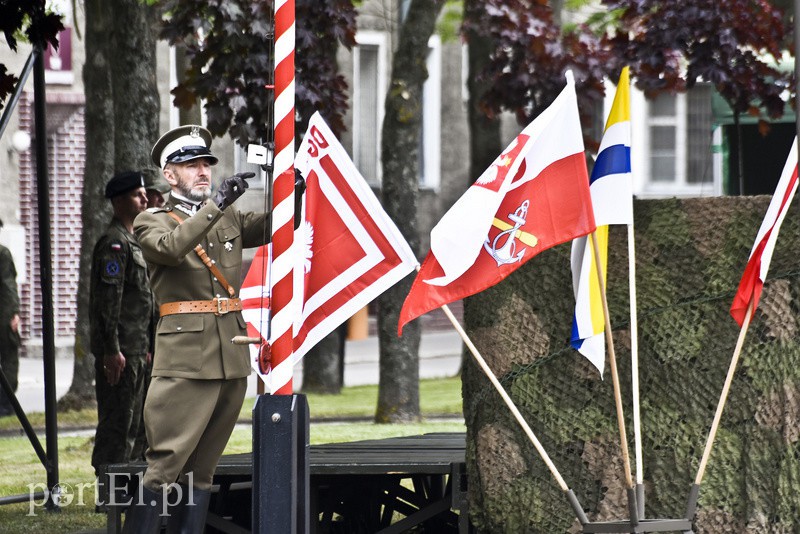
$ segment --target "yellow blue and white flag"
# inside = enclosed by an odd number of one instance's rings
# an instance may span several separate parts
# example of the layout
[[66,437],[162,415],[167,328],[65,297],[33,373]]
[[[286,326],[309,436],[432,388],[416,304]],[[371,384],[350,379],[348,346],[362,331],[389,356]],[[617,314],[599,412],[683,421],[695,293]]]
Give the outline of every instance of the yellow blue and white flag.
[[[631,143],[629,80],[628,66],[622,71],[596,160],[590,178],[590,191],[597,227],[596,234],[603,276],[605,281],[607,261],[608,224],[633,224],[632,184],[630,151]],[[576,304],[571,337],[571,345],[588,359],[603,375],[605,359],[604,316],[592,242],[586,236],[574,240],[572,245],[571,264]]]

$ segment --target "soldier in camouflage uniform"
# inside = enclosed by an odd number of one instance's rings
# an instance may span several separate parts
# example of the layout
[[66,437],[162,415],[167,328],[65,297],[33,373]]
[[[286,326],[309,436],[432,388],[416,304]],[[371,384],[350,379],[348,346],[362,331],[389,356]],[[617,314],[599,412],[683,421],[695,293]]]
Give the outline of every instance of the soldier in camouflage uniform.
[[91,348],[95,358],[95,382],[98,410],[98,423],[92,460],[96,473],[100,465],[132,461],[134,443],[143,423],[142,410],[148,363],[152,354],[153,330],[153,301],[146,264],[141,248],[133,233],[133,219],[146,208],[146,198],[142,173],[129,171],[115,175],[106,186],[105,196],[110,199],[114,210],[114,215],[105,233],[98,241],[93,251],[90,303]]
[[147,198],[147,208],[158,208],[164,205],[167,197],[171,190],[170,186],[166,181],[158,170],[154,169],[148,169],[145,171],[145,186]]
[[[12,256],[8,249],[0,244],[0,366],[13,391],[17,390],[19,364],[18,351],[20,345],[19,324],[19,298],[17,290],[16,278],[17,274]],[[11,405],[5,393],[0,390],[0,416],[13,414]],[[2,219],[0,220],[0,229],[3,225]]]

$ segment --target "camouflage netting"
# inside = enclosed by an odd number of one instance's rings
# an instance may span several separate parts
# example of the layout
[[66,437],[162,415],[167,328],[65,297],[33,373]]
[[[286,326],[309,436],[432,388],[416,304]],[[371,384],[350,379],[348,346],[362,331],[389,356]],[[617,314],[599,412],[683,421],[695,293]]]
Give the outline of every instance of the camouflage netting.
[[[701,199],[636,201],[635,207],[641,400],[647,517],[682,518],[739,332],[728,310],[770,198],[766,197],[727,197]],[[569,243],[540,254],[496,287],[465,300],[465,320],[468,333],[521,411],[593,522],[627,518],[627,504],[611,375],[607,364],[604,381],[586,360],[568,345],[574,303],[569,263]],[[760,305],[750,328],[700,492],[695,531],[699,533],[800,533],[800,333],[798,322],[800,210],[795,202],[784,222]],[[463,378],[471,518],[481,533],[545,533],[580,532],[579,525],[562,491],[502,400],[470,356]],[[613,227],[610,237],[608,294],[632,466],[635,470],[630,377],[630,340],[626,228]]]

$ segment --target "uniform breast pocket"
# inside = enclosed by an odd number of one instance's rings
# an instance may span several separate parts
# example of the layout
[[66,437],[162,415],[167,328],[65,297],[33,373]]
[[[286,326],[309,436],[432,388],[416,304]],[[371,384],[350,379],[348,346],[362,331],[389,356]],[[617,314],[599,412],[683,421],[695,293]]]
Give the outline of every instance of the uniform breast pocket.
[[131,250],[131,258],[135,268],[131,270],[132,282],[137,285],[141,285],[142,282],[146,282],[147,278],[147,264],[141,249],[133,248]]
[[228,267],[236,266],[241,262],[242,246],[239,228],[233,226],[226,227],[217,229],[216,236],[219,242],[221,248],[218,253],[221,265]]

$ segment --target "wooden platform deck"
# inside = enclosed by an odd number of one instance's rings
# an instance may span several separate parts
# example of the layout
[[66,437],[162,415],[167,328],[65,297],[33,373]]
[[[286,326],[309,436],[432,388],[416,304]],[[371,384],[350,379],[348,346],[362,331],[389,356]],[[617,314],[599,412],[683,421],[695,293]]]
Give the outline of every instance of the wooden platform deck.
[[[465,470],[465,435],[461,433],[436,433],[415,436],[318,445],[311,445],[309,452],[310,488],[310,512],[312,533],[368,533],[395,534],[409,531],[437,533],[457,532],[462,534],[470,531],[467,506],[467,480]],[[222,456],[215,474],[213,499],[209,511],[207,533],[219,532],[242,534],[250,532],[252,475],[252,454]],[[132,493],[138,485],[139,477],[146,467],[144,463],[110,465],[102,478],[101,499],[107,503],[107,533],[114,534],[120,532],[122,514]],[[114,488],[114,495],[109,494],[108,488]]]

